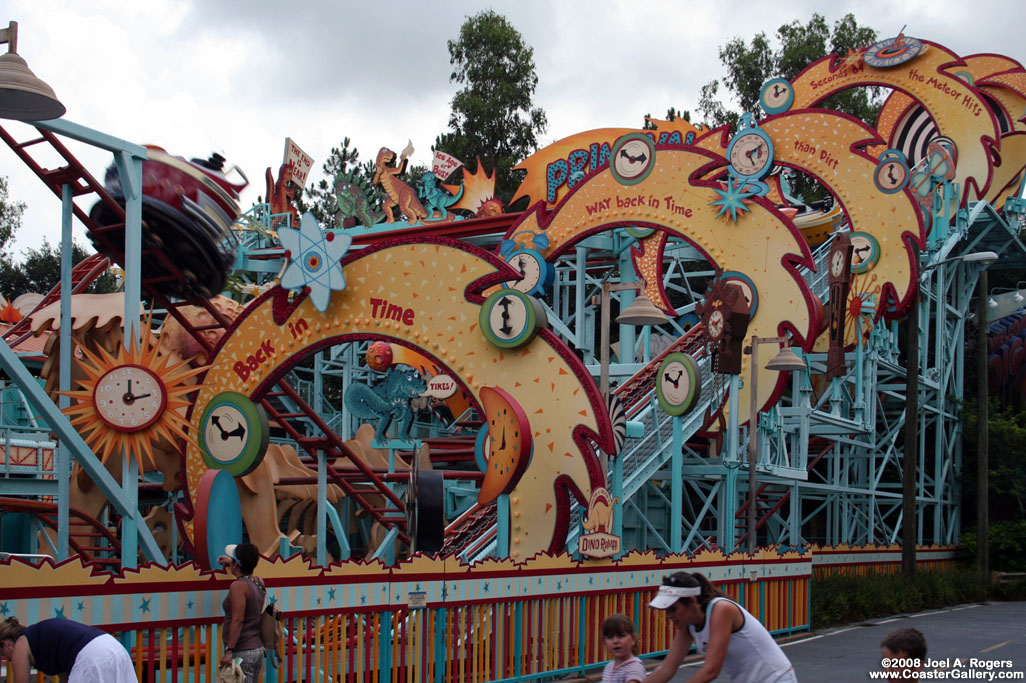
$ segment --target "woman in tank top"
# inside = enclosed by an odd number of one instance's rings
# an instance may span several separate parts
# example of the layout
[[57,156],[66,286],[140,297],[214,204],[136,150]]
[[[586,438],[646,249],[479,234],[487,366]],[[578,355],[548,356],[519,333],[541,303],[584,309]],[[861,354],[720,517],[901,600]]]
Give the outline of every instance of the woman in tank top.
[[669,680],[678,670],[693,642],[705,657],[702,667],[688,680],[692,683],[712,682],[723,670],[734,683],[788,683],[797,681],[791,663],[763,625],[744,608],[728,599],[701,574],[678,572],[664,578],[657,595],[648,605],[663,610],[676,629],[666,659],[645,679],[646,683],[662,683]]
[[242,659],[240,664],[246,683],[257,683],[264,663],[264,650],[260,634],[260,621],[266,594],[266,589],[260,577],[254,576],[253,572],[259,560],[259,552],[253,544],[245,543],[236,545],[228,545],[218,561],[237,578],[230,586],[228,594],[223,603],[226,618],[223,633],[225,651],[220,661],[220,666],[230,666],[233,658]]

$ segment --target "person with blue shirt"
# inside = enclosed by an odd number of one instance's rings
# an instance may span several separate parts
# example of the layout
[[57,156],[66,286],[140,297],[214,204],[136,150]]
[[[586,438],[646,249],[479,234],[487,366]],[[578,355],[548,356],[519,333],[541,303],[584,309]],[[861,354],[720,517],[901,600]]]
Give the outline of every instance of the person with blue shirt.
[[29,683],[31,668],[50,676],[59,676],[68,683],[138,683],[133,662],[128,652],[113,636],[97,628],[64,618],[48,619],[23,627],[15,617],[10,617],[0,624],[0,645],[3,656],[11,665],[12,678],[10,683]]

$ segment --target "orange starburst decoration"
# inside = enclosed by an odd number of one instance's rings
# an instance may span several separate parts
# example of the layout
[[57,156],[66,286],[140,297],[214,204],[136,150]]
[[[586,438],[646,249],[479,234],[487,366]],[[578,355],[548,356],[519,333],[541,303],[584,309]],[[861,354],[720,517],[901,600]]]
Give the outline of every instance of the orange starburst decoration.
[[842,60],[843,64],[857,69],[862,64],[864,55],[867,48],[853,49],[849,48],[847,53]]
[[[464,168],[464,195],[451,209],[461,209],[473,212],[477,217],[489,215],[497,215],[502,213],[503,208],[501,200],[495,196],[496,172],[494,168],[490,176],[485,172],[478,157],[477,171],[471,175],[468,169]],[[445,186],[453,192],[458,191],[458,186]]]
[[[99,455],[104,465],[112,454],[121,453],[134,457],[143,472],[143,456],[152,462],[154,444],[163,439],[173,442],[177,437],[193,443],[196,439],[187,432],[189,424],[182,415],[191,402],[186,396],[203,388],[202,384],[186,384],[189,380],[207,370],[209,366],[194,368],[189,365],[191,358],[174,362],[171,356],[159,353],[160,340],[152,335],[152,314],[144,321],[138,337],[127,347],[121,346],[114,355],[99,346],[97,354],[80,345],[83,358],[80,365],[87,377],[78,381],[80,389],[62,393],[72,398],[76,403],[62,410],[92,450]],[[139,411],[140,417],[124,418],[132,410]],[[139,394],[133,394],[132,377],[136,383],[135,391]]]

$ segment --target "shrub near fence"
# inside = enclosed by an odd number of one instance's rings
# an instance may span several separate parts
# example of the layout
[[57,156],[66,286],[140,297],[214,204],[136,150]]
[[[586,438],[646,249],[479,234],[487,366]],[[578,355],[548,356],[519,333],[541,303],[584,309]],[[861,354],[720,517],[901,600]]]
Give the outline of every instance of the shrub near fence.
[[[288,631],[281,669],[265,669],[264,681],[422,682],[427,681],[529,681],[557,673],[580,673],[600,667],[606,658],[599,627],[603,618],[618,611],[634,618],[640,627],[640,649],[649,656],[661,655],[669,646],[670,629],[662,612],[646,608],[663,575],[677,571],[702,571],[779,634],[809,629],[809,583],[812,571],[812,555],[766,549],[751,557],[716,553],[658,558],[652,553],[633,553],[617,561],[576,561],[567,556],[542,556],[521,564],[490,560],[470,567],[453,560],[417,558],[390,568],[377,563],[342,562],[320,570],[301,558],[260,563],[255,572],[266,579],[270,595],[286,614]],[[28,624],[57,614],[103,627],[119,636],[132,653],[142,682],[211,683],[222,646],[222,603],[231,579],[223,573],[199,570],[195,565],[129,570],[120,576],[95,575],[75,559],[56,566],[47,561],[38,567],[14,559],[0,563],[0,609]]]

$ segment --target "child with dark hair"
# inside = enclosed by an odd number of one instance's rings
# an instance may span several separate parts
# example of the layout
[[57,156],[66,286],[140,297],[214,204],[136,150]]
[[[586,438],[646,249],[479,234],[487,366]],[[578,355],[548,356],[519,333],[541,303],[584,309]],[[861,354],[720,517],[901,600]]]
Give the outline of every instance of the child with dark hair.
[[621,614],[615,614],[605,619],[602,624],[602,629],[605,645],[612,658],[603,671],[602,683],[640,683],[645,677],[645,669],[643,664],[637,656],[637,637],[634,624],[631,619]]
[[677,572],[664,578],[656,596],[648,605],[663,610],[676,629],[666,657],[647,679],[647,683],[665,683],[676,673],[693,642],[705,657],[703,665],[689,680],[693,683],[714,681],[723,669],[734,683],[793,683],[797,680],[790,662],[764,626],[744,608],[727,598],[700,573]]
[[883,668],[891,681],[918,680],[918,673],[924,670],[927,647],[924,635],[916,629],[907,627],[897,629],[888,634],[881,642],[881,661],[890,660]]

